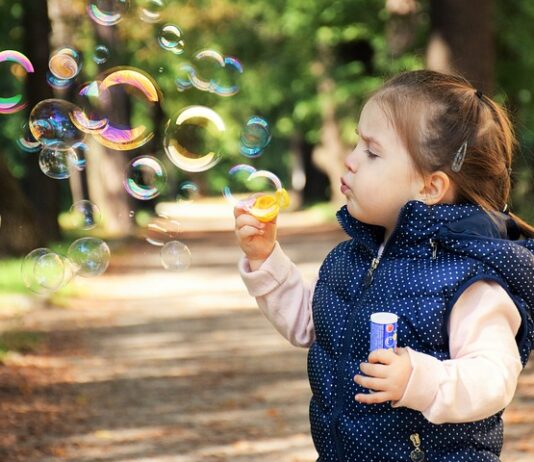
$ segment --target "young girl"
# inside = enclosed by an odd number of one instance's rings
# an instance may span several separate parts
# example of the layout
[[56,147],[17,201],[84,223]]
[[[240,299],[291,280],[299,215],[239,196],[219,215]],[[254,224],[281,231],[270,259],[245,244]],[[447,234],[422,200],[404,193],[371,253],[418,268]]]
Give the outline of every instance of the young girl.
[[[504,109],[460,78],[430,71],[403,72],[387,82],[364,105],[358,125],[359,143],[347,157],[340,187],[348,202],[338,213],[338,220],[351,239],[341,243],[327,256],[313,285],[304,285],[297,270],[276,242],[276,222],[262,223],[241,209],[235,209],[237,238],[245,256],[238,266],[250,293],[277,330],[295,346],[309,347],[308,373],[312,391],[310,414],[312,437],[321,462],[476,461],[498,461],[503,442],[502,411],[512,400],[520,373],[534,344],[534,238],[534,228],[507,211],[514,137]],[[398,351],[377,350],[369,354],[370,314],[383,311],[398,314]]]

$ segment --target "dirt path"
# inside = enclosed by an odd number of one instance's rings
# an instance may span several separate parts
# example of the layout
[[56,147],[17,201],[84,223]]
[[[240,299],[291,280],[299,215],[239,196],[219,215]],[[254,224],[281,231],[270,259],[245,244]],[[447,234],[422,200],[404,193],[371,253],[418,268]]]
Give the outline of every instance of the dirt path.
[[[306,351],[292,347],[275,332],[255,307],[254,302],[246,293],[235,268],[239,253],[229,232],[188,240],[195,262],[188,272],[171,274],[161,268],[157,252],[149,244],[138,243],[125,254],[116,254],[111,269],[101,278],[80,281],[88,297],[68,301],[68,309],[55,308],[38,310],[18,321],[17,327],[52,333],[48,348],[37,355],[22,357],[8,368],[0,368],[0,410],[5,417],[0,427],[0,461],[6,461],[194,462],[200,461],[257,462],[313,462],[316,456],[309,433],[307,406],[310,393],[306,375]],[[522,377],[515,401],[506,412],[506,450],[502,460],[506,462],[526,462],[534,459],[534,368],[532,362]],[[311,277],[330,248],[343,237],[339,232],[324,232],[305,240],[299,235],[281,237],[284,247],[307,277]],[[29,422],[24,426],[16,425],[20,420]]]

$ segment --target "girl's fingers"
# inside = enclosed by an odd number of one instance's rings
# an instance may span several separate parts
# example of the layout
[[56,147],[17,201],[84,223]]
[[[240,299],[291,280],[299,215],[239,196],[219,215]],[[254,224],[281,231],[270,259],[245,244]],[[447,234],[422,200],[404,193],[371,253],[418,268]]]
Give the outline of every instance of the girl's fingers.
[[364,387],[373,390],[381,391],[385,389],[386,381],[383,379],[371,377],[367,377],[362,375],[357,375],[354,379],[355,382]]
[[384,392],[377,392],[379,393],[365,394],[359,394],[355,395],[355,400],[361,403],[366,404],[376,404],[385,402],[390,401],[389,393]]
[[236,225],[236,228],[239,229],[243,227],[244,226],[251,226],[260,229],[264,229],[265,225],[257,219],[251,215],[246,213],[238,216],[237,217],[235,221]]
[[240,228],[239,227],[238,233],[241,238],[247,238],[259,235],[263,235],[264,231],[255,227],[248,225],[246,225]]
[[371,352],[368,358],[369,363],[379,363],[388,365],[393,363],[396,359],[396,355],[393,351],[384,349],[378,349]]
[[366,375],[377,378],[386,378],[388,369],[387,366],[380,364],[360,363],[360,371]]

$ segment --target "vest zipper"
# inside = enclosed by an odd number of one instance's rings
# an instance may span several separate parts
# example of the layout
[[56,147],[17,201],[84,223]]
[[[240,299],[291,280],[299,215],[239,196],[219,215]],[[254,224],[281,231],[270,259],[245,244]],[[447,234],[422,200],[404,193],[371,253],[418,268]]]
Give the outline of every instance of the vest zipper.
[[418,433],[413,433],[415,434],[410,435],[410,439],[415,449],[411,451],[410,456],[411,461],[416,462],[424,462],[425,460],[425,453],[420,448],[421,443],[421,439]]
[[430,245],[432,249],[432,260],[435,260],[437,257],[437,253],[438,245],[435,239],[431,238],[430,239]]
[[378,255],[371,260],[371,265],[367,271],[367,273],[363,281],[363,286],[365,287],[369,287],[372,283],[374,278],[373,274],[378,267],[380,263],[380,259],[382,258],[383,248],[382,248],[378,251]]
[[[336,366],[335,386],[338,391],[338,397],[333,407],[331,418],[330,426],[335,438],[336,451],[339,460],[344,460],[342,446],[339,433],[336,427],[339,417],[343,410],[344,384],[342,381],[343,374],[339,372],[345,370],[350,350],[350,339],[354,324],[358,311],[358,306],[355,306],[347,322],[347,329],[344,340],[341,347],[342,352]],[[366,295],[374,277],[374,273],[387,249],[388,249],[394,238],[400,228],[404,218],[405,212],[403,208],[392,233],[382,249],[373,259],[362,284],[363,288],[358,305],[362,305]]]

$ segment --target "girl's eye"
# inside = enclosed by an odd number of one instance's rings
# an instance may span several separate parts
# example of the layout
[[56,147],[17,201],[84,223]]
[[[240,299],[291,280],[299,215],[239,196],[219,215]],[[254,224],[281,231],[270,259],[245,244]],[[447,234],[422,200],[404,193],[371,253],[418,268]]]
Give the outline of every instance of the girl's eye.
[[365,150],[365,151],[367,154],[369,158],[373,158],[380,157],[378,156],[368,149]]

